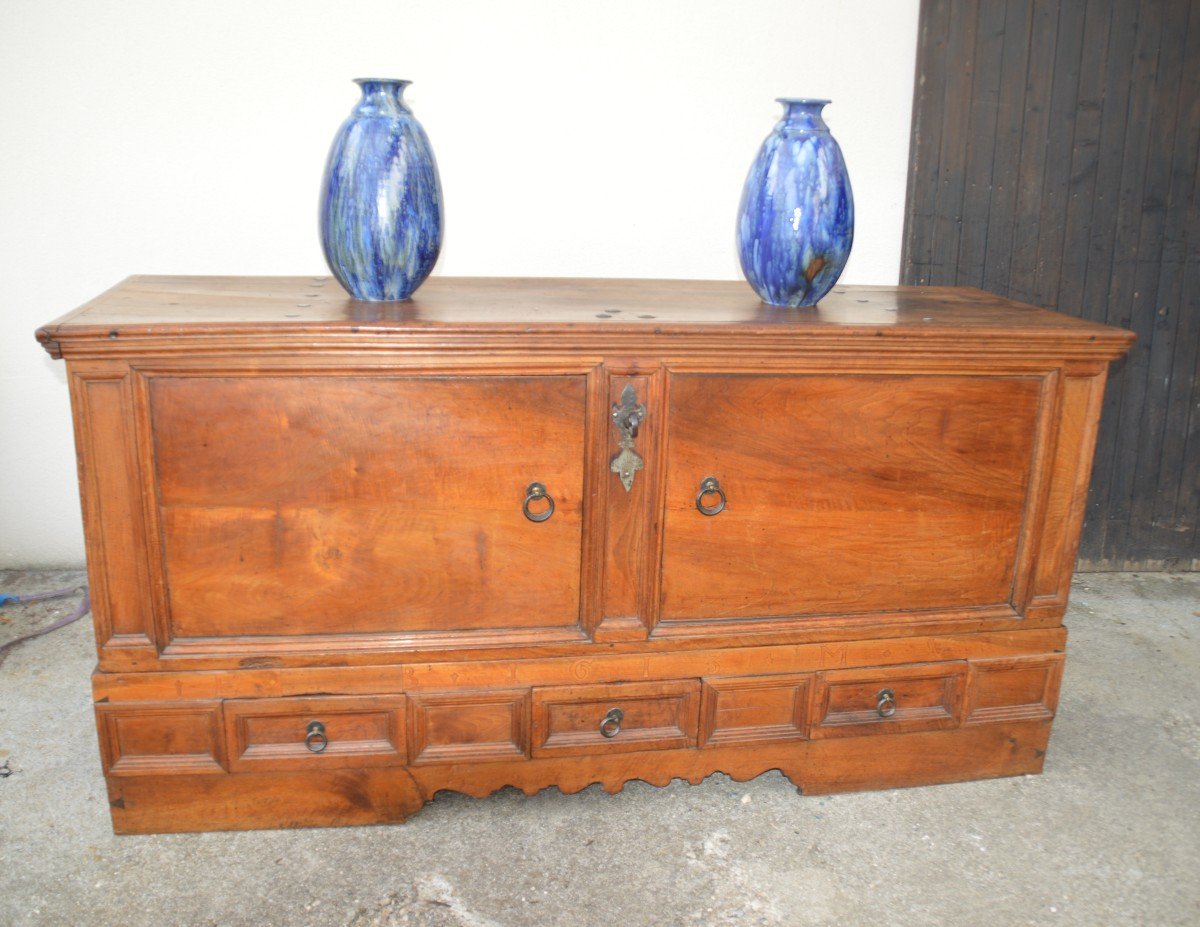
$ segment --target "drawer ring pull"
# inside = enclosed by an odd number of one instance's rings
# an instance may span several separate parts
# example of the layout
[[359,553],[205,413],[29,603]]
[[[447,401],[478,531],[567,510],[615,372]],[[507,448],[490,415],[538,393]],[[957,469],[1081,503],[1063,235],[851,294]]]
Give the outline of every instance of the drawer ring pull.
[[600,723],[599,730],[603,737],[608,738],[612,738],[618,735],[621,729],[621,723],[624,717],[624,712],[618,708],[611,708]]
[[879,691],[877,698],[876,710],[880,717],[888,718],[894,715],[897,709],[897,705],[894,691],[888,687]]
[[[548,520],[553,514],[555,510],[555,503],[543,484],[533,481],[526,489],[526,495],[522,507],[525,517],[532,522],[539,523]],[[549,506],[544,510],[536,513],[531,511],[530,504],[539,500],[545,500]]]
[[304,742],[308,750],[314,753],[320,753],[324,751],[328,744],[328,738],[325,731],[325,727],[322,722],[313,720],[309,723],[306,730],[306,736]]
[[[726,496],[719,483],[717,478],[710,476],[703,479],[695,501],[696,507],[700,513],[706,516],[715,516],[724,510],[726,505]],[[712,506],[704,504],[704,497],[714,494],[719,497],[719,502]]]

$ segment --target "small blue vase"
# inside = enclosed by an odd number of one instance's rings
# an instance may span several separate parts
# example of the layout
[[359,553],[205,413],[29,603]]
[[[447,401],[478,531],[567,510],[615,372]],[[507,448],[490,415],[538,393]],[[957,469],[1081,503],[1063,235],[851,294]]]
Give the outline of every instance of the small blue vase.
[[325,167],[320,206],[321,241],[327,264],[338,281],[356,299],[378,301],[407,300],[431,272],[440,252],[442,228],[442,194],[435,159],[426,133],[401,97],[409,81],[367,78],[354,81],[361,87],[361,99],[336,134]]
[[786,111],[762,145],[745,181],[738,217],[737,242],[742,270],[751,286],[764,302],[775,306],[798,307],[814,306],[835,284],[848,260],[853,240],[854,214],[852,190],[842,153],[820,114],[828,100],[779,98]]

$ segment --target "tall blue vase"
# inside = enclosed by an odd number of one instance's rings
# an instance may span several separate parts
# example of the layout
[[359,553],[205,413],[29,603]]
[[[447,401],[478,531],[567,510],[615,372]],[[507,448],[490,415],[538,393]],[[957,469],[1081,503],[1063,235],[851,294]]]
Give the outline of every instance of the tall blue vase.
[[325,258],[334,276],[355,299],[379,301],[406,300],[430,274],[439,255],[442,230],[442,194],[435,160],[427,135],[402,98],[409,81],[367,78],[354,81],[361,87],[361,98],[336,134],[326,164],[320,202],[320,231]]
[[780,98],[786,112],[762,145],[746,179],[738,215],[737,241],[742,270],[751,286],[764,302],[776,306],[798,307],[813,306],[834,286],[848,259],[853,241],[854,213],[852,190],[841,150],[822,118],[821,109],[830,101]]

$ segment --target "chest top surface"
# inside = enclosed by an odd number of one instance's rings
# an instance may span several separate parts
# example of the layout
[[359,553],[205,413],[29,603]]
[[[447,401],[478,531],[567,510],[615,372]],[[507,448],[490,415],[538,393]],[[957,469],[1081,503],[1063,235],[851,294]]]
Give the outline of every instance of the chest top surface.
[[791,309],[766,306],[740,281],[432,277],[412,299],[401,304],[354,301],[328,277],[253,277],[133,276],[36,333],[52,356],[146,353],[195,341],[217,349],[287,348],[360,350],[407,345],[454,348],[488,342],[532,351],[563,348],[637,352],[741,345],[785,349],[870,345],[926,350],[965,344],[986,352],[1044,352],[1109,359],[1122,355],[1133,337],[1129,332],[1015,302],[971,288],[870,286],[839,286],[815,308]]

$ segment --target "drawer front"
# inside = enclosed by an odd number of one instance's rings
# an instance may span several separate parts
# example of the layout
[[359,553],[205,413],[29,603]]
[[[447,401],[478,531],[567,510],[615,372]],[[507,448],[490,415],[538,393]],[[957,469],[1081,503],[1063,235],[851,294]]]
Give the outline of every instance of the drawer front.
[[818,674],[810,736],[814,739],[882,733],[902,733],[958,727],[961,716],[966,673],[966,662],[955,662],[859,670],[832,671]]
[[[708,623],[715,634],[724,619],[800,619],[804,617],[1010,606],[1020,537],[1029,493],[1044,381],[1040,377],[832,375],[808,376],[733,376],[678,374],[671,376],[662,581],[662,622]],[[698,494],[711,476],[725,499],[714,488],[697,502]]]
[[[579,628],[586,380],[585,376],[417,376],[298,374],[183,375],[148,374],[145,394],[152,433],[156,512],[162,544],[161,578],[169,643],[185,642],[189,654],[238,652],[228,638],[249,638],[243,651],[268,652],[287,636],[324,636],[325,650],[363,646],[361,635],[409,635],[417,646],[423,633],[441,646],[467,646],[484,635],[492,645],[507,637],[529,643],[531,632]],[[553,501],[553,514],[541,521],[550,503],[537,493],[524,511],[529,486],[538,483]]]
[[413,765],[522,759],[529,755],[529,689],[415,693],[409,695],[410,733],[410,749]]
[[231,769],[235,771],[312,769],[402,765],[406,762],[404,695],[378,695],[374,696],[340,696],[234,700],[226,701],[224,708]]
[[225,772],[226,754],[220,720],[221,704],[216,701],[198,702],[154,702],[102,703],[95,706],[102,759],[106,773],[113,776],[221,774]]
[[573,755],[687,747],[696,746],[700,688],[698,679],[662,682],[540,688],[533,691],[533,756]]
[[807,737],[809,699],[812,689],[812,675],[747,676],[704,679],[701,710],[701,743],[705,746],[717,746],[725,744],[799,740]]
[[1050,719],[1055,715],[1064,660],[1063,654],[1048,654],[1039,656],[970,661],[970,682],[965,724],[976,724],[1021,720]]

